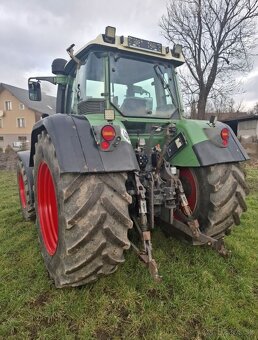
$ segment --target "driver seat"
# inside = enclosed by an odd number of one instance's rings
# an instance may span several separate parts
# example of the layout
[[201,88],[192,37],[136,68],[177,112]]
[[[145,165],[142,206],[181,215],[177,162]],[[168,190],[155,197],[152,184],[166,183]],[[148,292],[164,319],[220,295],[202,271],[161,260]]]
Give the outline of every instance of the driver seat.
[[124,114],[129,115],[141,115],[146,113],[147,107],[147,102],[146,98],[130,97],[126,97],[128,98],[125,98],[123,103],[121,106],[121,110]]

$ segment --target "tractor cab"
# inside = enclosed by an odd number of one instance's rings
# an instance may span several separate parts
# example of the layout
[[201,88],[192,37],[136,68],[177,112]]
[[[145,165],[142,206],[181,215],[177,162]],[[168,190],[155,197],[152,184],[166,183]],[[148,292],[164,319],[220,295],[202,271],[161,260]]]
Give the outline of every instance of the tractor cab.
[[173,116],[179,116],[180,101],[177,94],[176,87],[176,82],[175,67],[167,61],[161,62],[154,58],[143,58],[136,53],[129,54],[123,51],[116,52],[106,50],[102,52],[90,51],[84,62],[77,71],[73,84],[71,94],[71,113],[78,114],[84,114],[102,112],[101,108],[106,107],[112,108],[116,114],[127,117],[164,118],[170,118]]
[[115,28],[107,27],[105,34],[100,35],[75,54],[71,45],[67,50],[72,60],[65,64],[63,59],[55,59],[52,65],[52,71],[57,77],[39,77],[36,82],[29,78],[30,99],[34,101],[38,98],[33,91],[39,91],[39,80],[47,80],[59,85],[57,104],[57,112],[61,112],[76,114],[104,113],[104,109],[113,110],[115,116],[128,117],[161,118],[166,119],[179,118],[182,112],[182,107],[179,94],[176,76],[176,67],[183,64],[184,60],[182,55],[181,46],[177,45],[171,50],[158,43],[137,38],[131,36],[127,37],[115,35]]

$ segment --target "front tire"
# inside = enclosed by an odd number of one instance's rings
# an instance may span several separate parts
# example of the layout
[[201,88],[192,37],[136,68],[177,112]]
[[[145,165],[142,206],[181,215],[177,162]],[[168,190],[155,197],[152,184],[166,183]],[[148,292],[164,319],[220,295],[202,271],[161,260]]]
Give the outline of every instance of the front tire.
[[123,252],[131,246],[127,236],[128,231],[133,225],[128,212],[128,206],[131,202],[131,196],[126,192],[125,183],[127,177],[126,173],[98,174],[79,174],[69,173],[61,174],[53,143],[47,133],[43,132],[38,139],[34,163],[35,203],[37,218],[37,224],[42,254],[47,268],[57,287],[72,286],[78,286],[95,281],[101,277],[113,273],[124,260]]
[[198,219],[201,231],[208,235],[216,238],[220,238],[230,231],[233,225],[239,225],[242,212],[246,211],[247,207],[245,201],[245,197],[248,192],[247,186],[245,182],[245,175],[238,163],[220,164],[206,167],[196,168],[186,168],[180,169],[180,177],[194,217]]

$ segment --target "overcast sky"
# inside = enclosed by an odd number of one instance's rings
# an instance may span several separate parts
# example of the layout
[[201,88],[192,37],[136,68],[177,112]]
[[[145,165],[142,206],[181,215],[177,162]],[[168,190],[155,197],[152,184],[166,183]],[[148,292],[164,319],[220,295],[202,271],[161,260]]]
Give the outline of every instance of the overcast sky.
[[[54,58],[60,57],[67,59],[66,48],[75,42],[75,50],[79,49],[89,41],[95,38],[98,34],[103,33],[107,25],[116,26],[118,35],[131,35],[167,44],[161,33],[159,26],[159,21],[162,15],[166,13],[166,0],[131,0],[127,1],[115,0],[104,1],[99,0],[0,0],[0,81],[11,85],[27,88],[27,78],[31,76],[44,75],[51,75],[51,64]],[[255,66],[252,72],[245,79],[244,87],[245,93],[242,97],[247,107],[258,102],[258,60],[254,60]]]

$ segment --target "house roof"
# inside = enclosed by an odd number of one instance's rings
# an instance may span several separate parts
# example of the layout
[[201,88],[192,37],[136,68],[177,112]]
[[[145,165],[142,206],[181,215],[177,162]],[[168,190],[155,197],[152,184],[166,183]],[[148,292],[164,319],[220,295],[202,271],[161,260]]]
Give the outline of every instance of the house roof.
[[28,108],[39,113],[55,114],[56,110],[56,98],[42,93],[42,100],[40,101],[31,101],[29,98],[28,90],[20,88],[10,85],[4,83],[0,83],[0,92],[4,89],[5,89],[11,93],[22,103]]
[[[258,115],[253,114],[246,112],[242,112],[236,111],[238,112],[222,112],[218,114],[217,113],[218,119],[220,121],[225,122],[237,120],[237,121],[252,120],[258,119]],[[211,115],[216,115],[216,114],[208,113],[207,115],[209,120]]]

